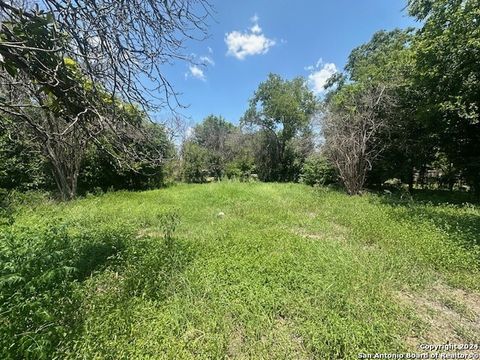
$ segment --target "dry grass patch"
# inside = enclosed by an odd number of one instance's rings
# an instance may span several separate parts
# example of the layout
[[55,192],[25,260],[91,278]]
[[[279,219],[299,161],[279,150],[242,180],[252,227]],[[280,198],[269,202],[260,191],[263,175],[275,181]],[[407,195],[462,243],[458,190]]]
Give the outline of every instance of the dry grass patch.
[[233,329],[230,335],[227,350],[227,359],[244,359],[248,357],[244,351],[244,346],[245,332],[243,327],[237,327]]
[[397,295],[401,302],[414,309],[416,316],[425,324],[425,328],[415,331],[415,334],[407,339],[407,345],[413,348],[417,347],[420,343],[432,344],[439,344],[450,343],[454,344],[475,343],[480,342],[480,294],[466,291],[461,289],[453,288],[441,282],[437,282],[426,289],[421,293],[401,292]]
[[316,231],[306,228],[308,227],[296,228],[292,231],[295,235],[300,236],[307,239],[316,240],[334,240],[338,241],[345,242],[348,237],[349,232],[348,228],[344,226],[334,222],[328,222],[326,229],[322,231],[316,230]]

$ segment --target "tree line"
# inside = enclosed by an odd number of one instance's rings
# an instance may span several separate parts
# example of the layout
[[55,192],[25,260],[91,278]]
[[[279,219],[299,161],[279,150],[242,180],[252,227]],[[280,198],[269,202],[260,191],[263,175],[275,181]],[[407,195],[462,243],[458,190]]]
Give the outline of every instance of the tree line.
[[[407,7],[408,13],[419,21],[419,27],[376,32],[370,41],[352,50],[343,71],[331,76],[326,87],[328,91],[323,99],[315,99],[301,78],[287,81],[274,74],[260,85],[251,100],[249,108],[240,122],[240,129],[231,130],[231,145],[243,137],[242,151],[248,154],[249,172],[258,173],[259,179],[267,181],[296,181],[309,178],[308,182],[330,182],[336,179],[342,183],[349,194],[358,194],[364,186],[379,187],[392,179],[406,184],[410,190],[415,186],[470,190],[480,195],[480,35],[480,3],[476,0],[410,0]],[[202,141],[201,130],[204,125],[195,130],[191,142],[208,150],[209,146]],[[312,131],[317,120],[321,128],[323,142],[316,142]],[[232,149],[240,147],[233,144]]]
[[125,1],[107,0],[100,3],[94,0],[71,1],[67,0],[43,0],[36,2],[16,0],[0,2],[0,112],[1,174],[0,187],[44,187],[53,183],[62,199],[67,200],[76,196],[80,184],[89,189],[96,184],[138,188],[146,184],[158,184],[157,178],[171,154],[165,127],[151,122],[149,114],[157,109],[178,106],[177,94],[163,74],[162,66],[175,60],[193,61],[182,52],[184,42],[188,39],[205,37],[210,6],[206,0],[147,1],[133,0]]
[[409,14],[419,21],[420,27],[377,32],[370,41],[354,49],[349,56],[344,72],[336,75],[329,83],[331,87],[326,99],[325,126],[325,149],[329,157],[336,166],[349,193],[358,193],[365,182],[370,186],[382,184],[387,179],[396,178],[409,185],[410,190],[416,184],[426,186],[430,180],[437,187],[449,189],[459,188],[470,189],[480,195],[480,66],[480,9],[478,0],[410,0],[407,7]]
[[[325,96],[319,98],[314,95],[303,78],[285,79],[273,73],[260,84],[252,96],[244,114],[235,124],[213,114],[196,125],[182,144],[173,144],[168,135],[168,127],[149,122],[150,98],[136,79],[146,74],[157,81],[157,90],[164,89],[163,100],[167,102],[177,96],[157,66],[138,67],[143,63],[167,61],[177,54],[160,51],[162,46],[172,47],[149,37],[157,24],[145,19],[143,44],[122,37],[135,35],[102,33],[112,22],[121,21],[107,16],[103,27],[92,19],[90,14],[77,9],[83,20],[73,19],[60,7],[38,10],[21,11],[0,1],[3,17],[0,47],[2,73],[0,144],[0,188],[58,188],[64,199],[73,197],[77,190],[90,191],[95,188],[117,188],[138,189],[162,186],[168,181],[204,182],[225,177],[266,181],[302,181],[308,184],[341,183],[349,194],[359,194],[364,187],[380,187],[390,181],[401,182],[411,190],[416,186],[468,190],[480,194],[480,66],[480,5],[477,0],[409,0],[406,9],[419,23],[419,27],[376,32],[369,41],[352,50],[343,69],[328,80]],[[105,3],[125,16],[125,27],[129,21],[144,21],[137,15],[150,11],[144,6],[152,6],[170,22],[167,33],[159,33],[174,45],[181,46],[174,36],[183,34],[183,16],[204,33],[204,17],[174,9],[180,2],[119,3],[111,1]],[[123,54],[125,61],[118,65],[118,54]],[[157,59],[144,58],[149,50]],[[86,1],[96,12],[95,2]],[[74,35],[75,24],[82,29]],[[69,26],[57,26],[67,21]],[[64,6],[75,6],[67,1]]]

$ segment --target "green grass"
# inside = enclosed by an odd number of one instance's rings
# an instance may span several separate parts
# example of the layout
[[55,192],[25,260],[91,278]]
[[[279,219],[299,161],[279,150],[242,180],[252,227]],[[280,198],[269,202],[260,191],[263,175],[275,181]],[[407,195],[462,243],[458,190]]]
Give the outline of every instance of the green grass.
[[[53,313],[48,321],[41,318],[25,324],[30,337],[46,341],[45,345],[25,340],[25,332],[3,338],[16,344],[3,352],[3,358],[40,358],[111,359],[219,359],[224,358],[279,359],[296,358],[352,359],[362,352],[395,352],[415,350],[406,338],[420,338],[430,330],[413,305],[399,300],[399,294],[419,294],[438,282],[474,295],[480,293],[480,208],[470,205],[446,205],[422,202],[404,202],[375,195],[352,197],[332,190],[311,188],[304,185],[224,182],[205,185],[179,185],[166,189],[144,192],[117,192],[61,204],[49,203],[23,206],[16,215],[15,224],[3,228],[19,245],[3,247],[3,259],[22,259],[21,264],[34,261],[29,257],[17,257],[25,238],[51,243],[50,237],[35,235],[48,233],[62,224],[72,252],[62,253],[76,271],[57,280],[69,286],[40,288],[35,296],[42,291],[55,293],[51,300],[38,304],[33,310]],[[9,313],[0,325],[11,332],[20,331]],[[24,266],[13,260],[10,267],[3,266],[3,277]],[[55,333],[44,332],[42,323],[62,323]],[[61,259],[48,263],[47,267],[65,266]],[[40,254],[49,253],[48,247],[34,246]],[[26,279],[2,287],[12,290]],[[69,301],[71,306],[61,306],[62,312],[52,310]],[[43,272],[46,265],[37,265],[36,271]]]

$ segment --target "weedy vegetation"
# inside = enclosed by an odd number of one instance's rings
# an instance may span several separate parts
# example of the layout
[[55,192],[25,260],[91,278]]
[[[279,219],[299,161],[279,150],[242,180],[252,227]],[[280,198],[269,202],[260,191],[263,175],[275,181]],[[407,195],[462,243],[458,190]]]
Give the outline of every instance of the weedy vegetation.
[[245,183],[227,181],[202,185],[179,185],[155,191],[108,193],[64,203],[44,201],[14,203],[8,217],[14,220],[2,221],[0,236],[0,353],[1,359],[189,359],[240,358],[351,359],[360,353],[416,351],[419,343],[431,340],[479,341],[480,259],[480,211],[478,206],[425,200],[402,200],[396,197],[370,194],[353,198],[332,189],[294,184]]

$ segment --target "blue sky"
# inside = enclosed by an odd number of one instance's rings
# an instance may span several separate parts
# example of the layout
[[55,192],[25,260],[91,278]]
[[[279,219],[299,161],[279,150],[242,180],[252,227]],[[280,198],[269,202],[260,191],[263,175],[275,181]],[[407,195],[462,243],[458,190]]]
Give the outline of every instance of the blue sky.
[[215,10],[214,20],[210,20],[209,38],[201,42],[189,42],[185,50],[205,66],[190,66],[182,62],[165,70],[176,90],[182,93],[180,101],[189,107],[181,112],[191,118],[192,123],[198,122],[211,113],[224,116],[229,121],[237,123],[247,107],[248,101],[260,82],[266,79],[268,73],[273,72],[290,79],[296,76],[305,76],[314,91],[318,91],[326,77],[335,69],[342,70],[351,49],[369,40],[375,31],[414,26],[415,22],[403,11],[407,0],[256,0],[235,1],[229,0],[213,0],[212,4]]

